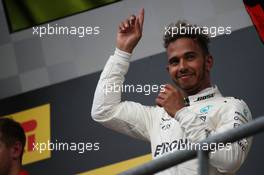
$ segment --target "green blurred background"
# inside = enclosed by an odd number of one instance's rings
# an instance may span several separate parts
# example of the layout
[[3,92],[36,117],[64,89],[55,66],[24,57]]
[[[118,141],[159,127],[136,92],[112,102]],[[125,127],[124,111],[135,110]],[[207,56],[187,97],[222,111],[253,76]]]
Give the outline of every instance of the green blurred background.
[[34,26],[41,24],[46,23],[53,20],[65,17],[71,15],[89,10],[105,5],[110,4],[114,2],[121,1],[119,0],[3,0],[5,8],[5,10],[8,20],[10,32],[14,32]]

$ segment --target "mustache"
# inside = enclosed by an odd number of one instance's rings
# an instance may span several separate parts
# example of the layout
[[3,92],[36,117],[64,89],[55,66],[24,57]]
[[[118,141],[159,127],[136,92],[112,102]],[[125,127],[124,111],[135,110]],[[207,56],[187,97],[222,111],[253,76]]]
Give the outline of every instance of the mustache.
[[195,74],[190,72],[189,72],[187,73],[181,73],[176,76],[176,79],[178,79],[185,76],[191,76]]
[[178,79],[184,76],[189,76],[194,75],[194,71],[187,68],[182,68],[184,69],[180,69],[177,73],[176,77],[174,78]]

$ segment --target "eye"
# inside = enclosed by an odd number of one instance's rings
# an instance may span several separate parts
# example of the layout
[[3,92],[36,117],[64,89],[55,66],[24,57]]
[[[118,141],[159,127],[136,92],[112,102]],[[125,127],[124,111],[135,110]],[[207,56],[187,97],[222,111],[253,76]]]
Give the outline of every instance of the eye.
[[179,60],[175,58],[173,58],[169,60],[169,65],[175,65],[179,64]]
[[195,57],[195,55],[193,54],[188,54],[187,56],[186,54],[186,59],[189,60],[193,60]]

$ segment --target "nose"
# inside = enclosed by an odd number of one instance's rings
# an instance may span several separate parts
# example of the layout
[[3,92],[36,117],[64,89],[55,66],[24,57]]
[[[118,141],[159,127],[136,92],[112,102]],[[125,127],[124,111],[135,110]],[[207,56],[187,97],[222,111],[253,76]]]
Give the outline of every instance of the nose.
[[179,65],[179,69],[180,73],[186,73],[187,69],[188,70],[187,66],[188,67],[186,62],[185,59],[180,59]]

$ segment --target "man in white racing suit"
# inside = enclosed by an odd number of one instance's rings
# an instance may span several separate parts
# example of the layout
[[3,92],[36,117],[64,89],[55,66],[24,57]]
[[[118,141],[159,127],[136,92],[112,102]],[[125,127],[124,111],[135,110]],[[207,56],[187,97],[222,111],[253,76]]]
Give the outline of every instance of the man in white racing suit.
[[[170,35],[174,32],[168,32],[164,37],[164,44],[168,58],[168,64],[167,69],[177,88],[167,83],[161,91],[156,99],[157,106],[145,106],[135,102],[127,101],[121,102],[121,91],[110,92],[106,89],[115,85],[121,87],[124,81],[124,77],[128,70],[129,66],[129,60],[135,47],[140,39],[142,34],[144,18],[144,9],[142,9],[137,16],[132,15],[127,19],[120,23],[117,35],[117,47],[113,55],[109,58],[101,75],[95,92],[92,110],[92,115],[93,119],[107,127],[130,136],[146,140],[151,142],[152,156],[154,159],[167,154],[171,152],[186,148],[190,143],[196,143],[204,139],[209,136],[235,128],[250,121],[251,117],[250,111],[246,104],[241,100],[236,99],[232,97],[223,97],[216,86],[212,86],[210,80],[210,73],[213,63],[213,59],[208,50],[209,37],[203,34],[184,34]],[[226,144],[210,153],[210,168],[209,170],[211,175],[233,175],[240,167],[244,161],[250,148],[251,142],[251,138],[246,138],[231,144]],[[160,174],[169,175],[196,175],[198,167],[197,159],[194,159],[160,172]],[[180,25],[188,26],[183,23],[177,23],[174,28]]]

